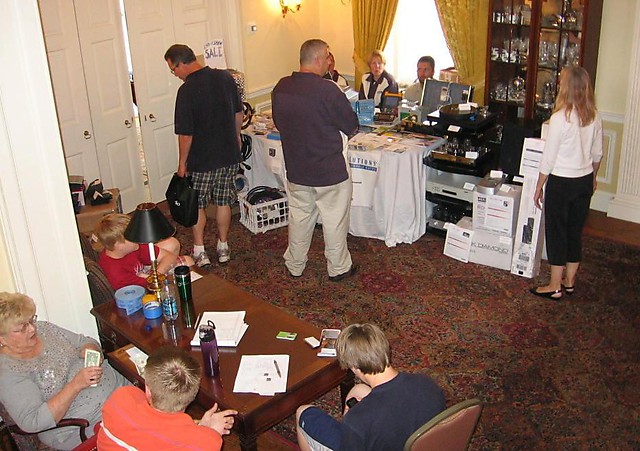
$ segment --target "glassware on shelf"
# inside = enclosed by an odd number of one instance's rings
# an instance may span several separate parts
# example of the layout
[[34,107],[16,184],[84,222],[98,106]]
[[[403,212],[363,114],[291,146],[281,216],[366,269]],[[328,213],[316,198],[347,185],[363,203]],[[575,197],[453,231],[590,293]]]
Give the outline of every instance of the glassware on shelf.
[[523,25],[530,25],[531,19],[531,9],[529,5],[522,5],[522,7],[520,13],[520,23]]
[[544,83],[541,101],[541,106],[547,108],[552,108],[554,103],[555,97],[556,88],[554,82],[548,81]]
[[546,70],[544,71],[539,71],[537,79],[536,102],[536,109],[551,111],[554,106],[556,94],[556,85],[555,72]]
[[505,62],[509,62],[510,58],[510,53],[508,49],[504,49],[504,47],[501,51],[501,61]]
[[503,15],[504,19],[503,22],[506,23],[511,23],[512,11],[511,6],[508,6],[508,5],[503,8]]
[[597,30],[592,33],[592,25],[597,27],[601,16],[602,0],[490,0],[489,46],[487,50],[486,103],[491,105],[492,112],[500,113],[509,120],[517,118],[538,119],[552,111],[555,103],[558,76],[563,66],[584,65],[591,67],[595,64],[592,57],[598,53]]
[[549,67],[553,67],[557,66],[558,60],[559,46],[557,42],[545,41],[540,41],[539,48],[539,64],[543,66]]
[[547,65],[549,62],[549,57],[548,42],[546,41],[540,41],[539,46],[539,64],[543,65]]
[[526,96],[525,80],[522,77],[518,76],[511,79],[509,83],[508,92],[508,100],[516,103],[523,104]]
[[500,101],[506,101],[507,91],[506,85],[502,82],[498,82],[495,86],[490,92],[491,97],[493,100]]
[[576,43],[571,43],[567,46],[566,53],[566,65],[579,65],[580,55],[580,45]]
[[549,42],[548,44],[549,56],[549,64],[552,66],[557,66],[559,49],[559,46],[557,42]]
[[578,10],[577,10],[572,7],[571,0],[565,0],[564,2],[562,18],[563,28],[570,30],[579,30],[581,21],[581,15]]

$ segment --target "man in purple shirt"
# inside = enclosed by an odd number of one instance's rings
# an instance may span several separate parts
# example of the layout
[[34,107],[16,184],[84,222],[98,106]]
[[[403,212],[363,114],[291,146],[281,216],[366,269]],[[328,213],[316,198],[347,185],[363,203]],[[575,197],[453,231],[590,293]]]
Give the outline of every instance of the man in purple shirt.
[[357,132],[358,124],[357,117],[346,97],[335,83],[322,77],[327,72],[329,61],[329,47],[323,40],[313,39],[303,43],[300,50],[300,70],[280,80],[272,92],[273,119],[280,133],[287,172],[289,213],[288,247],[284,255],[285,265],[293,277],[300,277],[304,271],[315,225],[319,215],[322,221],[329,280],[338,281],[355,274],[357,266],[353,264],[347,245],[352,187],[347,159],[347,140]]

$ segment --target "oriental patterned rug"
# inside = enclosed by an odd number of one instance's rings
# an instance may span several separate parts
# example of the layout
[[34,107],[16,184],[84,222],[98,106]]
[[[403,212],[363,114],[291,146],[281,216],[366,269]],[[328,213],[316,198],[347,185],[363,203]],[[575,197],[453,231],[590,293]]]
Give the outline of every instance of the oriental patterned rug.
[[[289,278],[282,257],[288,240],[286,227],[255,235],[245,229],[234,215],[230,239],[232,259],[225,267],[214,263],[210,271],[234,283],[257,296],[319,327],[342,328],[351,323],[370,321],[381,326],[391,341],[393,365],[403,371],[427,373],[442,386],[449,405],[476,396],[485,404],[470,450],[590,449],[640,450],[640,249],[585,236],[584,259],[574,295],[558,302],[537,298],[529,293],[527,288],[546,281],[548,267],[544,261],[540,277],[532,280],[516,276],[506,271],[450,259],[442,254],[444,238],[428,234],[413,244],[387,248],[382,241],[349,236],[349,248],[360,269],[356,275],[337,284],[328,281],[321,230],[316,228],[306,271],[300,279]],[[338,416],[339,405],[337,389],[317,402]],[[273,429],[295,443],[295,421],[290,418]],[[215,257],[215,223],[209,220],[205,244]],[[191,231],[179,226],[177,236],[186,252],[192,245]]]

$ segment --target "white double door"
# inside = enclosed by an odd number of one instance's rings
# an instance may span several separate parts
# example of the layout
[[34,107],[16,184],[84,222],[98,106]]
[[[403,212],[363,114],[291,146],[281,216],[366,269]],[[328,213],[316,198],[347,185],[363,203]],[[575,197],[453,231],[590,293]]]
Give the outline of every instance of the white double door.
[[[226,32],[212,29],[211,0],[124,0],[136,99],[140,121],[140,148],[134,118],[134,107],[127,61],[126,45],[119,0],[40,0],[40,9],[64,150],[69,174],[84,175],[86,180],[101,178],[105,187],[118,187],[122,195],[124,211],[132,211],[137,204],[150,200],[157,202],[164,200],[166,188],[177,166],[178,159],[177,140],[173,132],[173,113],[176,90],[182,82],[170,73],[163,58],[165,50],[175,42],[186,43],[198,54],[207,40]],[[144,185],[142,158],[146,161],[149,188]]]

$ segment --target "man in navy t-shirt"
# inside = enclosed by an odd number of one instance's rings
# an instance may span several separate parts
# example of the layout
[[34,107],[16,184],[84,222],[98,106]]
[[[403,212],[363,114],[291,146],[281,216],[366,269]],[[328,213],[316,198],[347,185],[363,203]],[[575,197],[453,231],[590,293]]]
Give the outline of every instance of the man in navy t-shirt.
[[296,414],[297,422],[298,443],[302,451],[313,450],[348,450],[393,451],[402,450],[408,437],[423,424],[445,409],[445,400],[442,391],[432,379],[422,374],[400,373],[390,365],[390,345],[383,332],[375,324],[351,324],[341,332],[336,344],[337,356],[341,366],[352,370],[363,383],[355,385],[347,396],[347,404],[342,423],[323,411],[310,405],[299,406]]
[[210,201],[216,205],[216,224],[218,235],[216,250],[219,263],[226,263],[231,259],[228,241],[228,236],[231,223],[231,207],[237,198],[234,182],[241,160],[241,144],[242,104],[236,83],[228,71],[204,67],[198,62],[192,49],[183,44],[174,44],[166,51],[164,58],[172,74],[184,82],[177,91],[174,122],[174,130],[178,138],[179,160],[177,175],[181,177],[189,175],[198,194],[198,219],[192,230],[194,241],[193,257],[197,266],[208,267],[211,263],[204,245],[204,233],[207,220],[206,209]]

